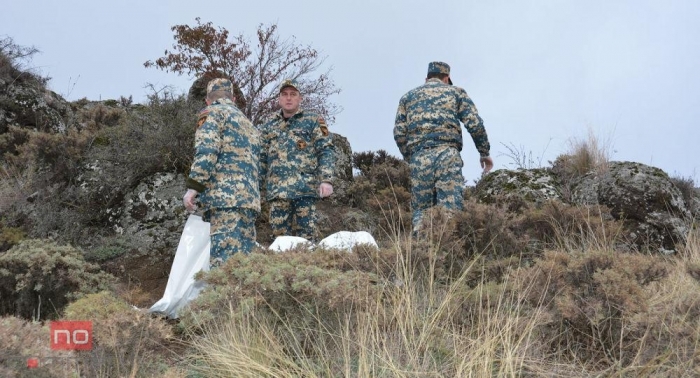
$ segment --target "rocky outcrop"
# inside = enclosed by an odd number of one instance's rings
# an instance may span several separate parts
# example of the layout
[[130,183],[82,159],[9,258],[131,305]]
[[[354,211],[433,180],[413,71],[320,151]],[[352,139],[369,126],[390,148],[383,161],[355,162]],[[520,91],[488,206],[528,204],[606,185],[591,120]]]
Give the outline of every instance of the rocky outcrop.
[[14,125],[46,132],[61,132],[66,130],[68,121],[72,114],[71,107],[62,97],[46,88],[47,79],[32,72],[19,70],[8,57],[0,54],[0,134],[6,131],[9,125]]
[[171,173],[159,173],[151,176],[142,181],[135,189],[125,195],[123,205],[118,209],[113,210],[117,216],[113,226],[116,233],[129,236],[141,240],[140,244],[150,248],[169,247],[176,247],[185,222],[188,215],[182,204],[182,197],[185,191],[184,176]]
[[[693,199],[690,203],[686,203],[680,191],[661,169],[634,162],[610,162],[607,170],[603,172],[591,172],[577,179],[557,177],[557,173],[549,169],[514,170],[498,170],[484,177],[477,185],[474,192],[478,200],[489,203],[518,200],[539,204],[545,201],[554,200],[570,203],[574,205],[603,205],[610,209],[610,217],[624,221],[627,232],[627,239],[640,248],[654,250],[664,253],[673,253],[676,249],[676,245],[684,243],[690,230],[697,198]],[[567,182],[565,189],[561,182]],[[560,193],[567,193],[566,198]]]
[[636,244],[643,247],[647,246],[665,253],[674,252],[676,243],[684,243],[690,229],[691,213],[689,209],[690,204],[686,204],[680,191],[672,182],[666,173],[657,168],[634,162],[611,162],[607,171],[603,173],[589,173],[573,183],[571,197],[572,203],[581,205],[600,204],[609,207],[613,217],[624,221],[629,231],[629,238]]
[[511,200],[515,198],[519,198],[530,202],[541,203],[550,200],[561,200],[560,190],[555,177],[549,169],[542,168],[538,169],[497,170],[482,178],[478,183],[475,190],[475,194],[480,201],[487,203],[493,203],[498,200]]

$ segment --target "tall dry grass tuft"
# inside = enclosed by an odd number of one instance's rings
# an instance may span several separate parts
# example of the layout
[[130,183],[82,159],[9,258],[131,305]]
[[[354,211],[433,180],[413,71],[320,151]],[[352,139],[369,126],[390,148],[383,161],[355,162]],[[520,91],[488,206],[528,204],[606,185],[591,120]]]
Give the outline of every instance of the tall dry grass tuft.
[[583,174],[593,171],[597,173],[603,173],[607,170],[612,151],[612,141],[609,139],[602,139],[589,127],[586,139],[573,139],[570,143],[570,154],[572,158],[571,162],[573,167],[578,173]]
[[569,141],[569,150],[558,156],[552,164],[552,170],[559,178],[562,183],[562,188],[565,199],[569,194],[568,192],[572,182],[581,177],[587,174],[592,173],[596,175],[601,175],[608,171],[610,158],[612,153],[612,143],[611,139],[603,139],[596,135],[589,126],[587,139],[578,139],[574,138]]
[[253,310],[242,312],[230,307],[230,316],[226,321],[206,323],[203,334],[192,338],[190,344],[194,351],[188,358],[191,364],[191,371],[206,377],[248,377],[252,378],[263,377],[314,377],[319,376],[310,365],[305,364],[306,359],[293,353],[299,349],[297,340],[292,335],[296,332],[290,332],[280,336],[280,330],[270,312]]
[[[377,269],[379,276],[366,306],[344,306],[337,312],[319,311],[305,305],[306,311],[281,314],[263,302],[245,301],[229,308],[228,320],[208,322],[201,333],[191,334],[191,344],[194,351],[190,358],[192,371],[208,377],[240,376],[245,377],[298,377],[360,376],[387,377],[446,376],[455,377],[478,376],[519,376],[528,371],[543,371],[541,353],[535,346],[537,325],[541,322],[541,311],[529,307],[523,298],[534,288],[512,282],[506,277],[500,285],[483,281],[472,287],[468,282],[471,270],[477,269],[476,260],[454,279],[447,279],[438,274],[444,266],[440,256],[447,252],[441,238],[449,228],[447,223],[427,222],[437,229],[427,233],[425,239],[414,239],[397,229],[394,246],[395,254],[380,263],[391,265],[391,269]],[[307,317],[304,322],[289,316]]]

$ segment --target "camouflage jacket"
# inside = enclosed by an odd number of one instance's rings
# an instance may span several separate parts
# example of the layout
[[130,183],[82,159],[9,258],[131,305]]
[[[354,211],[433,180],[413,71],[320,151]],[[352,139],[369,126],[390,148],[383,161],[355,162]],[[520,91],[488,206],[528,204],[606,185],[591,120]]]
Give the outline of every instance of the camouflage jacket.
[[287,120],[284,119],[281,112],[277,113],[261,127],[263,144],[261,156],[261,187],[266,193],[266,200],[279,199],[293,199],[312,196],[318,198],[318,187],[321,182],[333,183],[334,150],[331,137],[325,120],[316,113],[301,110]]
[[472,137],[477,150],[481,156],[489,156],[490,146],[483,122],[474,104],[464,89],[444,83],[437,78],[428,79],[425,84],[411,90],[401,98],[395,119],[394,138],[401,153],[406,160],[415,152],[425,148],[443,145],[451,145],[461,151],[463,144],[460,120]]
[[259,175],[260,133],[230,99],[220,99],[215,101],[201,112],[195,137],[195,155],[186,183],[186,187],[200,191],[200,201],[205,209],[230,208],[247,208],[260,212]]

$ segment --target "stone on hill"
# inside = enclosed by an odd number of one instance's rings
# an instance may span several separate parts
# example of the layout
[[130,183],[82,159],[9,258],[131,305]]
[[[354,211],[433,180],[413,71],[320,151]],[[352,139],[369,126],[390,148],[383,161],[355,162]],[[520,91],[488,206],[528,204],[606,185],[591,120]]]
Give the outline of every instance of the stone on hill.
[[585,205],[600,204],[609,207],[614,218],[624,220],[629,230],[629,238],[638,246],[647,246],[665,253],[674,252],[676,243],[685,243],[690,227],[691,213],[680,191],[672,182],[667,174],[661,169],[634,162],[611,162],[607,171],[603,173],[590,173],[577,180],[572,186],[572,203]]

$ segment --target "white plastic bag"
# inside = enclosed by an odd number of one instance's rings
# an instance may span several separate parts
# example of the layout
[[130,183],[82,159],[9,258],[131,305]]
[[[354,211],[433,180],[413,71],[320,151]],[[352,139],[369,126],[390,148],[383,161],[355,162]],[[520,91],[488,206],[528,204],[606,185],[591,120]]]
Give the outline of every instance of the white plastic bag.
[[201,270],[209,271],[210,245],[210,224],[203,221],[200,216],[190,215],[185,225],[170,272],[163,298],[154,304],[148,311],[162,313],[171,318],[178,318],[177,314],[180,309],[192,300],[196,298],[205,285],[202,281],[194,281],[194,275]]
[[285,252],[296,247],[297,245],[308,244],[309,248],[313,244],[308,240],[304,238],[295,236],[278,236],[274,241],[269,247],[270,250],[277,252]]
[[378,249],[378,245],[372,235],[365,231],[352,232],[346,231],[340,231],[328,236],[319,242],[319,245],[326,248],[332,248],[345,250],[350,252],[355,245],[370,245]]
[[[319,242],[319,246],[331,249],[340,249],[350,252],[354,246],[361,245],[370,245],[378,249],[378,245],[372,235],[365,231],[352,232],[346,231],[340,231],[328,236]],[[311,242],[304,238],[293,236],[278,236],[269,247],[270,250],[277,252],[285,252],[298,246],[307,243],[309,250],[313,250],[315,246]]]

